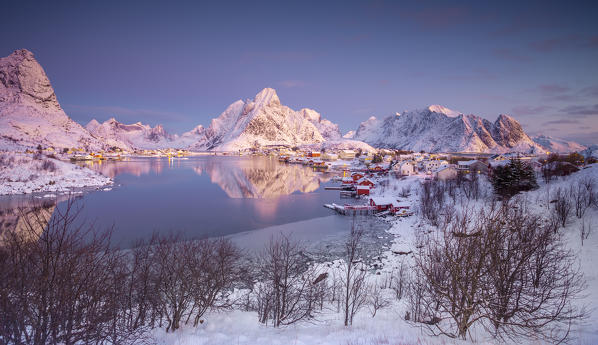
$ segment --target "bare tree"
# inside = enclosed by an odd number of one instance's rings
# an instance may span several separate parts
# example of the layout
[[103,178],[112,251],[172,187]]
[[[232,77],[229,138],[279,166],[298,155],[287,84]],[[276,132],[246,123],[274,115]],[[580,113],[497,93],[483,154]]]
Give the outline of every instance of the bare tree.
[[75,207],[74,200],[70,199],[66,204],[55,210],[53,215],[42,212],[23,216],[24,226],[18,231],[11,231],[5,234],[0,252],[0,332],[0,338],[7,343],[20,344],[51,344],[100,343],[108,337],[104,331],[111,318],[111,309],[114,304],[110,291],[105,288],[105,284],[111,281],[110,271],[116,262],[114,254],[109,248],[110,230],[99,232],[95,231],[92,224],[77,221],[81,208]]
[[320,285],[325,283],[325,279],[316,282],[317,277],[314,268],[309,265],[303,254],[304,248],[297,242],[295,242],[281,233],[277,238],[272,237],[265,249],[258,258],[259,274],[261,282],[255,287],[258,306],[258,314],[260,322],[265,323],[271,320],[274,327],[292,324],[302,320],[313,318],[316,311],[316,302],[320,300],[321,289]]
[[193,317],[193,324],[197,325],[201,317],[208,310],[212,308],[221,308],[231,306],[226,300],[226,293],[231,289],[236,277],[237,260],[239,256],[238,250],[227,240],[207,240],[183,241],[179,235],[171,235],[164,237],[156,237],[150,244],[153,278],[154,289],[157,295],[156,300],[157,313],[167,319],[166,331],[174,331],[180,327],[181,320],[187,322]]
[[585,286],[582,276],[575,267],[573,253],[564,248],[555,224],[547,223],[539,216],[528,210],[526,200],[519,198],[502,204],[491,203],[478,210],[466,210],[444,224],[437,233],[426,239],[416,257],[416,273],[410,291],[411,307],[414,321],[424,323],[433,334],[442,334],[465,339],[470,328],[475,324],[491,324],[497,336],[504,337],[526,336],[532,338],[544,338],[551,342],[567,338],[569,326],[584,316],[584,311],[575,308],[573,303]]
[[402,259],[397,270],[393,270],[389,287],[394,291],[397,299],[402,299],[408,287],[409,281],[408,268],[408,264]]
[[369,308],[374,318],[378,310],[386,308],[390,305],[390,300],[385,296],[384,291],[378,284],[372,284],[368,289],[368,296]]
[[567,192],[562,188],[560,187],[556,190],[555,195],[554,206],[555,214],[560,223],[561,227],[565,227],[571,213],[572,208],[571,201]]
[[472,219],[467,213],[457,215],[453,221],[445,224],[440,230],[437,236],[428,239],[428,245],[423,246],[416,256],[415,260],[419,278],[415,283],[422,284],[415,287],[419,292],[419,305],[420,322],[426,323],[433,334],[444,334],[451,337],[458,337],[465,339],[470,326],[478,321],[481,317],[482,303],[481,297],[484,286],[484,266],[486,258],[486,245],[484,237],[479,234],[476,220]]
[[566,337],[568,332],[558,332],[568,328],[570,323],[582,317],[583,313],[572,306],[571,302],[583,290],[584,284],[580,273],[575,269],[573,253],[563,248],[559,235],[550,223],[545,223],[541,216],[531,213],[527,207],[527,202],[520,199],[503,205],[485,217],[483,233],[489,239],[488,266],[486,270],[489,284],[485,290],[486,294],[483,299],[487,302],[485,306],[488,320],[492,323],[497,335],[510,337],[525,336],[535,338],[542,337],[552,342],[560,342],[559,336]]
[[586,219],[584,216],[581,221],[580,232],[581,244],[583,247],[584,241],[588,238],[591,233],[593,229],[593,227],[591,219],[588,219],[586,223]]
[[344,326],[352,325],[353,319],[356,313],[364,306],[367,301],[367,293],[365,277],[367,272],[363,266],[358,261],[361,256],[363,231],[362,227],[357,225],[354,217],[352,222],[351,231],[345,245],[344,262],[341,271],[341,278],[340,285],[343,291],[342,302],[344,317]]

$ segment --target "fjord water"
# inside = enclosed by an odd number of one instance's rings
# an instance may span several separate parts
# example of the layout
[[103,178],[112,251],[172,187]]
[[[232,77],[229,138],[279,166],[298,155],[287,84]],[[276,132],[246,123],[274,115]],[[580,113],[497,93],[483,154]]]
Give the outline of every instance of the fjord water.
[[[232,238],[247,248],[263,245],[270,235],[279,232],[292,232],[294,237],[309,241],[348,231],[350,226],[348,218],[331,214],[330,210],[323,208],[324,203],[339,202],[339,191],[326,191],[323,185],[330,184],[331,174],[319,172],[305,166],[284,164],[272,157],[196,156],[180,158],[132,158],[126,161],[89,162],[87,166],[113,178],[116,184],[103,190],[86,193],[77,202],[82,208],[81,218],[95,222],[95,227],[101,229],[114,225],[113,244],[125,249],[139,239],[147,239],[154,233],[181,232],[185,238],[217,237],[243,233]],[[59,196],[58,209],[65,207],[65,196]]]

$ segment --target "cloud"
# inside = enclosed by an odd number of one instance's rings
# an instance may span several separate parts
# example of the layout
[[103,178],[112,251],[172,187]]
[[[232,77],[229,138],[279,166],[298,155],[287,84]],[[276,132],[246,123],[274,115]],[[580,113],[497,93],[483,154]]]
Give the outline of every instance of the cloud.
[[493,55],[501,59],[506,60],[518,62],[526,62],[530,60],[528,56],[523,55],[512,49],[506,48],[497,48],[492,51]]
[[456,75],[447,75],[447,79],[453,80],[472,81],[482,81],[495,80],[498,76],[494,73],[487,69],[481,68],[477,68],[472,70],[472,71],[468,73],[464,73]]
[[570,35],[555,37],[530,43],[530,47],[534,50],[545,53],[569,48],[579,46],[582,39],[579,35],[574,34]]
[[357,43],[368,40],[372,37],[368,34],[358,34],[348,37],[347,40],[349,42]]
[[149,120],[156,121],[161,121],[176,122],[188,120],[188,117],[182,114],[174,112],[152,110],[150,109],[128,108],[120,106],[98,106],[76,105],[69,104],[64,106],[65,110],[68,112],[74,112],[80,115],[94,116],[99,117],[107,117],[111,116],[118,117],[122,120],[123,118],[127,121],[136,122],[140,121],[145,123]]
[[598,144],[598,131],[594,131],[592,132],[582,132],[572,133],[565,136],[566,139],[575,141],[581,144],[588,146],[596,144]]
[[445,28],[448,26],[454,26],[465,21],[469,15],[470,11],[468,8],[457,6],[439,6],[437,7],[426,7],[422,9],[412,10],[402,10],[400,13],[403,18],[410,20],[424,28]]
[[550,106],[540,105],[541,106],[520,105],[522,106],[517,106],[513,108],[512,109],[513,114],[518,115],[534,115],[543,113],[549,110],[554,108]]
[[594,97],[598,97],[598,85],[596,85],[592,86],[586,87],[580,90],[580,94],[584,96]]
[[298,62],[302,62],[314,59],[314,55],[308,52],[294,51],[263,52],[261,51],[247,51],[240,54],[239,62],[243,64],[250,63],[256,61]]
[[569,91],[570,89],[569,87],[561,85],[555,84],[545,84],[543,85],[539,85],[538,88],[539,89],[541,93],[550,95],[557,94]]
[[279,85],[286,88],[290,88],[303,87],[307,85],[307,83],[303,81],[299,80],[286,80],[278,82]]
[[559,125],[565,125],[570,124],[568,125],[578,124],[581,122],[580,121],[576,119],[556,119],[558,120],[554,120],[548,121],[543,123],[542,126]]
[[560,110],[568,115],[570,115],[579,117],[583,117],[592,116],[598,115],[598,104],[593,104],[595,105],[570,105]]

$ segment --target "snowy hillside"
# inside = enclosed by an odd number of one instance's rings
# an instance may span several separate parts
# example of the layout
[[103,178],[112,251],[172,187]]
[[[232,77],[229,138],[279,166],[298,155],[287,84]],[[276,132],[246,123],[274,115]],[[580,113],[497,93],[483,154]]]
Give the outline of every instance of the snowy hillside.
[[532,140],[543,147],[549,152],[564,153],[577,152],[585,149],[586,147],[582,145],[575,142],[569,141],[563,139],[542,135],[532,137]]
[[26,147],[34,147],[40,144],[45,146],[64,147],[81,147],[93,150],[101,147],[102,143],[94,138],[80,125],[69,118],[62,109],[59,104],[53,89],[43,69],[30,51],[23,49],[14,52],[6,58],[0,58],[0,134],[2,149],[12,149]]
[[5,153],[0,155],[0,195],[19,194],[25,194],[39,192],[68,192],[75,188],[90,187],[99,187],[113,183],[111,179],[87,168],[80,167],[76,165],[39,155],[38,157],[22,154]]
[[372,116],[366,121],[361,123],[354,136],[355,140],[361,140],[375,147],[386,147],[417,151],[423,150],[429,152],[447,151],[498,152],[543,150],[539,145],[532,141],[516,120],[507,115],[500,115],[494,123],[475,115],[466,115],[434,104],[428,108],[400,113],[381,119]]

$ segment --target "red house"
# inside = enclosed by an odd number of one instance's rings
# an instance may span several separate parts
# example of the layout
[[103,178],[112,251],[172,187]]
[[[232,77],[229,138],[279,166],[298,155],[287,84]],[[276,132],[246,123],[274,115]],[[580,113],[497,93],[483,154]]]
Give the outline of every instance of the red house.
[[358,196],[363,195],[369,195],[370,193],[370,187],[368,186],[357,186],[356,191],[357,189],[357,194]]
[[378,212],[379,211],[385,211],[390,209],[393,205],[393,203],[398,203],[395,199],[387,197],[373,197],[371,198],[370,199],[370,206],[375,206]]
[[353,185],[355,181],[352,178],[348,177],[343,177],[341,181],[342,186]]
[[395,214],[398,213],[407,213],[411,205],[405,202],[400,202],[396,201],[398,202],[394,202],[390,210],[391,212]]
[[355,181],[357,181],[363,178],[364,176],[365,175],[359,172],[354,172],[351,174],[351,178]]
[[356,180],[356,185],[363,186],[368,186],[371,188],[375,187],[375,183],[371,180],[368,178],[363,178],[357,181]]

